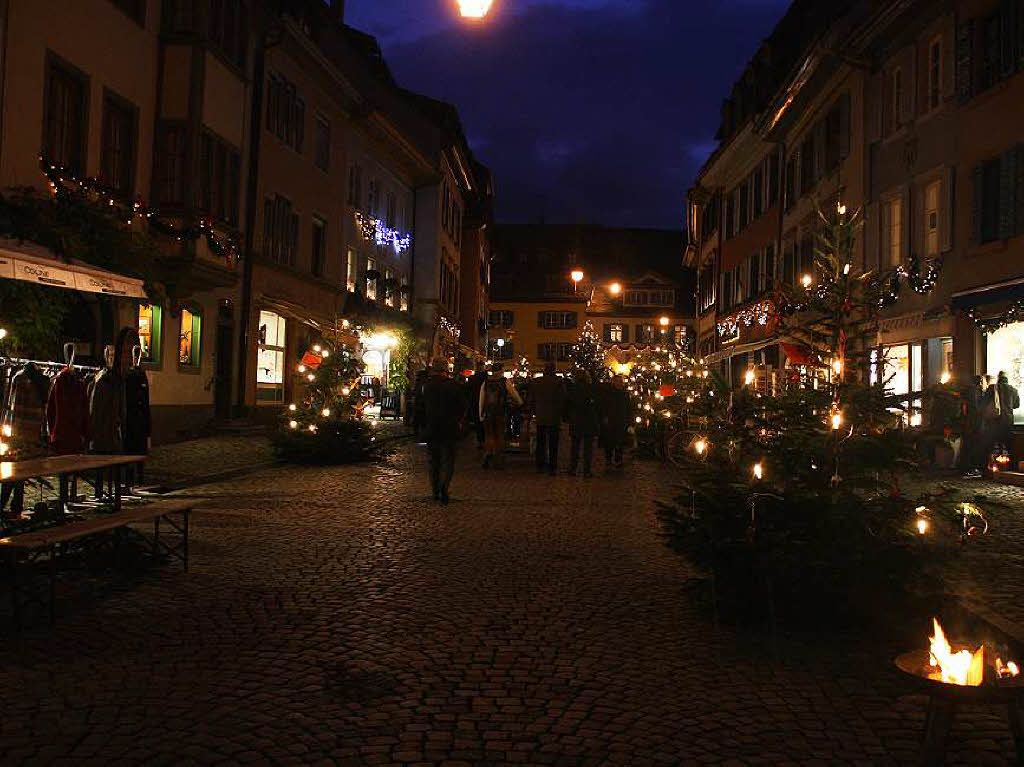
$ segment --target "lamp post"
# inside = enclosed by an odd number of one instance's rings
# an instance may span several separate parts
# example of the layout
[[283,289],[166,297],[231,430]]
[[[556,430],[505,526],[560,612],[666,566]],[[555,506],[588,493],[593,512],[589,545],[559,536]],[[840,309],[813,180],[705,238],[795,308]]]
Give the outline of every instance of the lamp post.
[[573,269],[570,274],[570,277],[573,283],[574,293],[578,290],[578,285],[584,278],[584,272],[580,269]]

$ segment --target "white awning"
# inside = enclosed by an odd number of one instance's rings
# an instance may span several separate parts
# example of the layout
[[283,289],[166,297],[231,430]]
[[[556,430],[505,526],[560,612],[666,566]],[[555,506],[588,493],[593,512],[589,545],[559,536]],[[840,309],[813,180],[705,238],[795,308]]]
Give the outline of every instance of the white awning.
[[0,279],[11,279],[44,285],[107,295],[141,299],[147,299],[141,280],[123,276],[79,262],[68,263],[55,258],[50,250],[27,243],[0,239]]

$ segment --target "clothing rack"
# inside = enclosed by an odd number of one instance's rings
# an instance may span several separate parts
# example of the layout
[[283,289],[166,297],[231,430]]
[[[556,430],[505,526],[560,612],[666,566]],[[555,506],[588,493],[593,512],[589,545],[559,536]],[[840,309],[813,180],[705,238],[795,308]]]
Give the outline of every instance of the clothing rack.
[[[27,359],[29,358],[4,357],[0,356],[0,422],[8,416],[10,384],[15,374],[27,364],[32,363],[45,375],[51,379],[58,373],[68,367],[67,363]],[[101,369],[96,366],[72,365],[72,369],[86,375],[92,375]]]

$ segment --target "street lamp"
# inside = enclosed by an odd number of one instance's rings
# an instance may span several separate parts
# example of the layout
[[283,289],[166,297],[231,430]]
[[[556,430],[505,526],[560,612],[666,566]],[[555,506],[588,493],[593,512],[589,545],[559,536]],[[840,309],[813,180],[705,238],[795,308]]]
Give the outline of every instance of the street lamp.
[[667,327],[668,326],[670,322],[670,318],[666,316],[662,316],[659,321],[661,326],[663,327]]
[[579,269],[573,269],[570,273],[570,277],[573,283],[574,293],[577,291],[579,283],[584,279],[584,272]]
[[616,296],[620,294],[622,290],[621,283],[615,282],[609,286],[609,290],[612,295]]
[[465,18],[481,19],[486,16],[490,9],[493,0],[458,0],[461,14]]

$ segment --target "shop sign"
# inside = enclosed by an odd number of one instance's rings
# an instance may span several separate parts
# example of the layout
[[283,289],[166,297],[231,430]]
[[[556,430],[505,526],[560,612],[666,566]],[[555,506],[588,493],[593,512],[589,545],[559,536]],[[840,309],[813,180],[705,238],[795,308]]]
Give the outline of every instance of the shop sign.
[[79,291],[98,293],[109,295],[142,298],[146,296],[135,286],[123,281],[79,272],[75,274],[75,286]]
[[14,262],[14,279],[45,285],[75,289],[75,276],[73,272],[62,268],[44,265],[34,262],[17,259]]
[[0,278],[14,279],[14,259],[0,255]]
[[147,297],[138,283],[97,274],[76,271],[59,266],[0,255],[0,278],[14,279],[44,285],[107,295],[137,298]]

